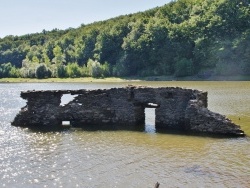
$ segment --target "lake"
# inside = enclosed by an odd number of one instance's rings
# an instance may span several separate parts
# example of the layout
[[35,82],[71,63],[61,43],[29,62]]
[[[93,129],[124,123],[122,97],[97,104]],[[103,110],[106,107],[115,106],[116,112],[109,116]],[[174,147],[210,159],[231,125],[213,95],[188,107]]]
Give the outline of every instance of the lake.
[[[0,83],[0,179],[0,187],[76,187],[103,188],[110,187],[153,188],[156,182],[160,182],[160,187],[250,187],[250,181],[250,98],[250,82],[159,82],[152,82],[72,83]],[[240,125],[248,136],[244,138],[219,138],[157,133],[154,129],[154,110],[147,110],[145,130],[140,132],[132,131],[84,131],[77,129],[71,129],[67,131],[44,133],[11,126],[10,123],[26,102],[20,96],[20,92],[28,90],[81,89],[103,89],[115,87],[122,87],[129,84],[150,86],[155,87],[159,86],[166,87],[175,86],[208,91],[208,108],[212,111],[224,114]]]

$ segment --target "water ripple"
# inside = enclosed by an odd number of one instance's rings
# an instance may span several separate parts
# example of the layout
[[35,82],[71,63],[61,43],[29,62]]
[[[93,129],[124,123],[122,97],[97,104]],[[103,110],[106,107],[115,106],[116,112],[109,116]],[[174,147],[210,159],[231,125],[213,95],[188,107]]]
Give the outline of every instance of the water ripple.
[[26,102],[19,97],[21,90],[36,89],[61,89],[65,88],[69,89],[92,88],[98,87],[105,88],[119,86],[115,84],[98,85],[92,84],[75,84],[77,85],[62,83],[64,84],[0,84],[0,96],[2,100],[0,103],[0,173],[1,180],[0,187],[101,187],[153,187],[156,182],[160,182],[161,187],[248,187],[250,183],[249,179],[250,175],[250,141],[248,138],[232,139],[225,139],[205,138],[190,136],[161,134],[150,131],[146,132],[112,131],[99,131],[87,132],[79,130],[71,130],[63,132],[51,133],[45,133],[35,132],[25,129],[14,127],[10,125],[15,115]]

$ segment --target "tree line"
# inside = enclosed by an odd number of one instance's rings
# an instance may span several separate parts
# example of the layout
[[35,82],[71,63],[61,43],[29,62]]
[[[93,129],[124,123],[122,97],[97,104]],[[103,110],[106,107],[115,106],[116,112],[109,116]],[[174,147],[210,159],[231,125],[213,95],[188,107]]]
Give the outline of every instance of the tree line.
[[250,4],[248,0],[178,0],[150,10],[133,14],[121,16],[107,20],[86,25],[82,24],[79,28],[62,30],[55,29],[51,31],[44,30],[40,33],[23,35],[24,36],[7,36],[0,39],[0,77],[27,77],[31,78],[64,77],[82,77],[87,76],[98,77],[119,76],[117,77],[130,76],[145,76],[174,75],[178,77],[196,75],[205,76],[211,73],[219,75],[250,75]]

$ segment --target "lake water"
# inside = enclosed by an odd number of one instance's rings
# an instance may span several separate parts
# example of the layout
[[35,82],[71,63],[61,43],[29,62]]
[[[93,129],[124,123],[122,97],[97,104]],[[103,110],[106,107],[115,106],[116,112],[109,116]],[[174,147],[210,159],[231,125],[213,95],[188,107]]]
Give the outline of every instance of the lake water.
[[[123,82],[121,83],[37,83],[0,84],[0,179],[0,187],[72,187],[105,188],[109,187],[126,188],[153,188],[156,182],[160,182],[160,187],[250,187],[250,82]],[[152,86],[177,86],[208,91],[208,101],[210,110],[226,115],[239,124],[248,136],[244,138],[216,138],[156,133],[153,126],[154,116],[154,111],[147,111],[145,131],[140,132],[126,131],[85,131],[74,129],[62,132],[48,133],[34,132],[27,129],[14,127],[9,124],[26,102],[20,98],[20,92],[25,90],[72,89],[100,89],[125,86],[129,84]]]

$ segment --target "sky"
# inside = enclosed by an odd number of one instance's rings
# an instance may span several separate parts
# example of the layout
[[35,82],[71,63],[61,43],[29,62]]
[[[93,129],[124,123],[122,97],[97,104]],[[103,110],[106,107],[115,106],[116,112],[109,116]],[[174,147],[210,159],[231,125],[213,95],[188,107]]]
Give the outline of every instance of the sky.
[[22,35],[31,33],[42,32],[43,29],[47,30],[58,29],[76,28],[83,24],[88,24],[97,21],[105,20],[114,17],[146,10],[169,3],[172,0],[0,0],[0,38],[9,35]]

